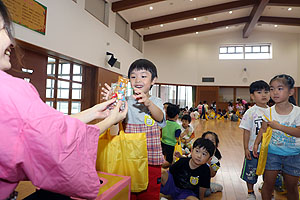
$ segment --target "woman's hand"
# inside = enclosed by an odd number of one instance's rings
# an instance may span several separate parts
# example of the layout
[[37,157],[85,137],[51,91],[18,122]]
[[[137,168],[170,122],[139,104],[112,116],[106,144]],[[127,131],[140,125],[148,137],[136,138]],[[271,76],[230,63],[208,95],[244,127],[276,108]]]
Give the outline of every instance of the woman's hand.
[[[127,102],[119,101],[116,105],[112,110],[110,110],[109,114],[105,119],[100,122],[96,124],[100,129],[100,134],[101,134],[106,130],[115,124],[116,124],[122,120],[126,117],[128,111],[128,107]],[[125,106],[126,107],[122,110],[120,110],[120,108],[124,102]]]
[[111,111],[110,109],[109,109],[112,104],[116,101],[116,98],[115,98],[108,100],[102,103],[98,104],[93,107],[95,111],[95,119],[103,119],[109,116],[109,115]]
[[[118,101],[118,102],[115,107],[116,108],[112,109],[108,117],[107,118],[112,121],[112,125],[117,123],[125,118],[127,114],[128,110],[128,106],[126,101],[122,102],[124,101]],[[125,106],[125,107],[122,111],[120,108],[124,102]]]
[[106,83],[104,85],[106,86],[101,88],[102,91],[101,92],[102,97],[103,95],[102,99],[107,100],[109,99],[112,94],[112,92],[113,92],[111,87]]

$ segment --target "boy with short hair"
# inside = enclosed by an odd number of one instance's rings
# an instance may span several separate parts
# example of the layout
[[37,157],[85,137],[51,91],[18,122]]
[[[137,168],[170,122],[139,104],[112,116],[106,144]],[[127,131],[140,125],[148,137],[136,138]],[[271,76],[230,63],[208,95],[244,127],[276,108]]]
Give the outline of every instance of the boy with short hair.
[[186,158],[182,157],[170,167],[169,171],[164,171],[162,174],[162,178],[161,193],[166,195],[170,195],[174,199],[198,198],[201,200],[203,200],[206,189],[210,187],[210,181],[211,177],[210,173],[210,169],[207,163],[209,163],[215,151],[215,146],[212,141],[208,140],[209,139],[198,138],[193,144],[190,158]]
[[253,188],[254,188],[254,185],[257,181],[258,176],[256,175],[256,171],[258,160],[257,158],[253,157],[253,146],[257,135],[261,126],[263,119],[264,110],[268,109],[267,104],[270,98],[270,88],[268,84],[262,80],[251,83],[250,88],[250,94],[251,98],[256,104],[246,111],[242,119],[239,127],[244,130],[243,135],[243,139],[245,158],[244,165],[242,171],[241,177],[247,184],[248,191],[248,195],[247,200],[255,200],[256,198]]
[[[160,182],[159,182],[161,175],[161,166],[164,161],[160,139],[160,131],[159,126],[164,127],[166,123],[162,100],[159,98],[154,96],[150,96],[149,91],[155,83],[157,79],[157,70],[155,65],[151,61],[144,59],[138,59],[131,64],[128,71],[128,75],[132,87],[134,91],[134,94],[127,98],[128,111],[124,126],[125,133],[138,133],[145,132],[147,139],[148,165],[148,173],[149,181],[147,190],[137,193],[131,193],[131,199],[141,199],[146,200],[159,199]],[[107,100],[112,91],[109,85],[105,84],[106,88],[102,88],[102,93]],[[114,126],[111,130],[118,131],[118,126]]]
[[172,164],[173,160],[174,148],[178,140],[181,133],[181,129],[180,125],[176,122],[178,118],[179,114],[180,111],[178,106],[171,104],[169,104],[167,108],[167,112],[168,120],[166,121],[166,125],[162,130],[162,138],[161,143],[162,147],[163,155],[166,156],[166,161],[169,163],[162,164],[164,168],[168,167]]

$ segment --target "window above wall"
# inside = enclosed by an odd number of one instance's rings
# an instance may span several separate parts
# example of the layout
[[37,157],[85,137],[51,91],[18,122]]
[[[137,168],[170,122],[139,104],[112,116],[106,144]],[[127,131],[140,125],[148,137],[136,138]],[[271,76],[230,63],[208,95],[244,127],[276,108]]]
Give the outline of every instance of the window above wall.
[[141,35],[135,31],[133,31],[133,46],[141,52],[142,52],[143,46],[142,47],[143,43],[143,39]]
[[225,60],[244,59],[272,59],[272,47],[270,43],[267,43],[263,44],[249,44],[229,45],[223,45],[219,47],[219,59],[221,60]]
[[128,42],[129,42],[129,31],[130,33],[129,23],[117,13],[116,16],[115,32],[121,37]]
[[103,23],[108,26],[108,13],[109,15],[108,3],[104,0],[86,0],[85,3],[85,10],[95,17],[96,18]]

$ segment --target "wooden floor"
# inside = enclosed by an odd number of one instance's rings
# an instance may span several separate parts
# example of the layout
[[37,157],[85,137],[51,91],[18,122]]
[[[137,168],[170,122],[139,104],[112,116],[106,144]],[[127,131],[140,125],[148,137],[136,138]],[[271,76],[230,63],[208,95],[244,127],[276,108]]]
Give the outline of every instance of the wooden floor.
[[[214,132],[218,134],[220,140],[219,149],[222,155],[221,163],[221,167],[216,175],[212,181],[222,184],[224,188],[222,192],[214,193],[209,197],[204,199],[211,200],[245,200],[247,196],[247,188],[245,183],[240,177],[244,156],[244,152],[242,144],[242,130],[237,127],[239,123],[223,120],[211,120],[207,121],[197,120],[192,122],[195,129],[195,133],[196,137],[201,137],[202,133],[209,130]],[[22,199],[34,191],[34,189],[30,182],[21,182],[18,187],[19,195],[18,199]],[[285,196],[275,193],[275,200],[284,200],[287,198]],[[261,200],[261,196],[258,190],[258,183],[255,186],[255,193],[258,200]]]

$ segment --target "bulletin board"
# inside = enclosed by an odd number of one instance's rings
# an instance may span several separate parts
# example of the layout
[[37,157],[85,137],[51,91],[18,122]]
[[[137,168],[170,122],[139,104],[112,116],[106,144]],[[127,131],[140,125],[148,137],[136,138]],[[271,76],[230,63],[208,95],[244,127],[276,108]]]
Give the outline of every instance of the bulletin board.
[[14,22],[44,35],[45,35],[46,27],[46,21],[47,7],[34,0],[2,0],[8,9],[10,13],[11,17]]

